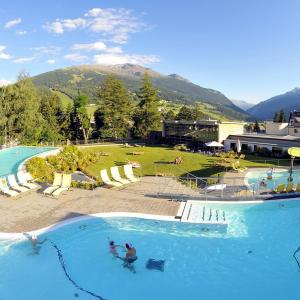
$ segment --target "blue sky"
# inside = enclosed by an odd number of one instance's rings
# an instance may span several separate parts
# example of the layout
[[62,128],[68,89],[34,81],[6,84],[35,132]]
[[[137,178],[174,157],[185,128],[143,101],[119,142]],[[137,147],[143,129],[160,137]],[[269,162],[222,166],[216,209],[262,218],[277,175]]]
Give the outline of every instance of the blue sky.
[[60,0],[61,1],[14,0],[1,3],[0,13],[0,82],[13,81],[22,69],[33,75],[63,67],[86,63],[116,64],[128,62],[142,64],[165,74],[177,73],[202,86],[219,90],[232,99],[241,99],[255,103],[300,86],[300,1],[288,0],[284,1],[254,0],[250,1],[232,0],[140,1]]

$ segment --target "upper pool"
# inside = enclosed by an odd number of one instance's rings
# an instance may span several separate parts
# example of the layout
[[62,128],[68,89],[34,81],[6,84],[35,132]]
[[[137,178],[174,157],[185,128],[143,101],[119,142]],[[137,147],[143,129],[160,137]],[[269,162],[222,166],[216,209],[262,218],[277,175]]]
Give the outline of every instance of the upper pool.
[[[201,231],[198,225],[175,222],[148,220],[133,218],[96,218],[67,225],[54,231],[45,233],[38,238],[47,240],[42,246],[38,255],[34,255],[29,241],[16,242],[10,241],[0,242],[0,299],[18,300],[22,299],[43,300],[61,299],[68,300],[90,300],[95,299],[120,300],[187,299],[191,300],[212,299],[234,300],[299,299],[300,272],[292,253],[300,246],[300,200],[283,202],[273,202],[257,205],[224,205],[220,208],[225,210],[229,221],[228,233],[213,233]],[[135,263],[136,274],[122,267],[122,261],[112,257],[108,250],[108,242],[111,238],[120,245],[130,242],[136,247],[138,259]],[[149,258],[165,261],[164,272],[146,269],[146,264]],[[124,257],[124,252],[120,250],[119,254]]]
[[[267,172],[266,170],[262,171],[249,171],[246,176],[249,185],[250,185],[255,189],[259,188],[262,189],[261,185],[260,187],[260,182],[264,179],[266,183],[265,189],[273,189],[279,184],[288,184],[289,171],[287,170],[281,170],[277,169],[273,172],[272,179],[267,179]],[[296,185],[300,182],[300,171],[298,170],[294,170],[292,175],[293,179],[293,184]]]
[[9,148],[1,150],[0,151],[0,176],[16,173],[21,163],[27,159],[35,155],[45,152],[56,149],[57,148],[43,147],[32,147],[22,146],[18,146],[16,147]]

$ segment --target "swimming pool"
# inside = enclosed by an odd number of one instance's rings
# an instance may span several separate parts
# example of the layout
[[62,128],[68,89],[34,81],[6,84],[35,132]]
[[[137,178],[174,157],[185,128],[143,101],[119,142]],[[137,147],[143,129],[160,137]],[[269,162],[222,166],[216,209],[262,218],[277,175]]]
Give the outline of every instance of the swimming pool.
[[[56,299],[93,299],[122,300],[185,299],[298,299],[300,276],[299,269],[293,257],[293,253],[300,244],[300,200],[292,200],[284,202],[271,202],[263,204],[241,205],[223,205],[230,222],[230,227],[227,233],[213,233],[201,232],[196,224],[149,220],[134,218],[96,218],[71,224],[41,235],[40,239],[47,237],[48,241],[43,244],[39,255],[32,254],[31,245],[26,241],[18,242],[4,241],[0,243],[0,299],[18,300],[23,299],[41,299],[45,300]],[[136,247],[138,259],[135,263],[136,275],[123,267],[120,259],[114,259],[108,251],[108,239],[113,239],[119,244],[130,242]],[[144,266],[149,258],[165,261],[165,271],[149,270]]]
[[34,147],[19,146],[15,147],[4,149],[0,151],[0,176],[16,173],[21,163],[27,159],[35,155],[45,152],[56,149],[57,148],[49,147]]
[[[247,173],[246,178],[248,182],[249,185],[255,188],[263,188],[259,186],[259,183],[263,180],[261,179],[265,179],[267,185],[266,185],[265,189],[274,189],[277,185],[282,183],[286,185],[288,183],[289,171],[287,170],[282,170],[276,169],[273,173],[272,179],[268,181],[267,177],[266,170],[262,171],[251,171]],[[292,175],[293,179],[293,184],[296,185],[300,182],[300,171],[298,170],[294,170]]]

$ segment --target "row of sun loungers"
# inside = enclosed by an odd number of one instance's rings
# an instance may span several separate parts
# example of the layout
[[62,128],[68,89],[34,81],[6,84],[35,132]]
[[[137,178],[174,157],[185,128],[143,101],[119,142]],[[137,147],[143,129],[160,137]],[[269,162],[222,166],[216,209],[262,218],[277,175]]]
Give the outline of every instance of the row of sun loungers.
[[126,179],[121,177],[118,166],[115,166],[110,169],[111,171],[112,180],[109,178],[108,173],[106,169],[104,169],[100,171],[100,176],[104,184],[108,186],[115,187],[120,187],[127,184],[139,181],[139,179],[134,175],[132,165],[128,164],[130,165],[124,165],[123,168]]
[[43,192],[44,195],[50,195],[56,197],[57,197],[65,191],[69,190],[71,186],[71,174],[68,174],[54,173],[54,178],[52,186],[47,187]]
[[13,174],[11,174],[6,177],[5,176],[0,178],[0,191],[4,194],[11,197],[15,197],[18,196],[23,193],[28,192],[28,191],[37,189],[38,187],[39,186],[32,182],[29,182],[33,180],[33,179],[29,173],[25,173],[24,171],[20,171],[17,173],[17,177]]

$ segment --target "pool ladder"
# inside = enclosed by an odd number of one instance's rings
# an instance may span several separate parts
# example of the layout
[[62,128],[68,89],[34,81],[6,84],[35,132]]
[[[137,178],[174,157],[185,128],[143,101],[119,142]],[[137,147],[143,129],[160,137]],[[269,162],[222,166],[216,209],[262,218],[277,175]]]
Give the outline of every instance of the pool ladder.
[[213,208],[209,208],[209,212],[208,219],[206,217],[206,208],[207,207],[203,206],[202,213],[202,221],[213,221],[220,222],[218,221],[225,222],[226,222],[226,218],[225,211],[223,211],[219,212],[219,209],[213,210],[211,209]]

